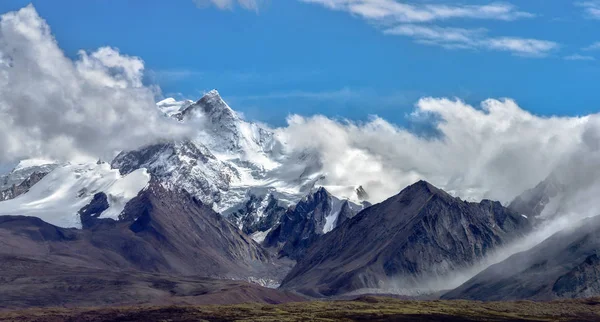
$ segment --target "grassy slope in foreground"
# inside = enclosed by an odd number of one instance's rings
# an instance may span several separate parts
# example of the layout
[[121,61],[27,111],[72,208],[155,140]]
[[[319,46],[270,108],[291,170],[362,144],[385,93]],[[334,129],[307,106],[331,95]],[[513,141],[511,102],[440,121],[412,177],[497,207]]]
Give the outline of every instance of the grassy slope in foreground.
[[77,321],[154,321],[158,320],[179,321],[233,321],[238,320],[253,321],[425,321],[600,321],[600,299],[568,300],[545,302],[520,301],[514,302],[442,301],[431,301],[401,300],[378,297],[362,297],[352,301],[318,301],[275,305],[257,304],[248,304],[217,306],[181,306],[159,307],[154,306],[138,307],[60,309],[34,309],[0,312],[0,321],[62,321],[66,320]]

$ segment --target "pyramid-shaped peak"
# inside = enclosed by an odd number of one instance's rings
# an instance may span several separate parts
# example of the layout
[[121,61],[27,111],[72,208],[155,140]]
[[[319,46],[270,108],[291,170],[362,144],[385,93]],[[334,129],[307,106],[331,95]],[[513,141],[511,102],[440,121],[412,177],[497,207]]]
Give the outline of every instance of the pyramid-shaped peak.
[[227,104],[222,98],[217,90],[213,89],[205,94],[203,97],[196,102],[185,109],[182,114],[185,116],[192,114],[196,111],[201,113],[208,117],[213,123],[228,123],[238,119],[237,115]]
[[213,89],[207,93],[195,104],[202,108],[203,112],[212,117],[214,116],[223,117],[221,116],[235,117],[235,113],[227,104],[222,98],[217,90]]
[[219,93],[216,89],[213,89],[209,91],[202,97],[216,97],[220,98],[220,94]]
[[412,195],[419,194],[436,195],[446,197],[451,197],[450,195],[441,189],[438,188],[428,182],[424,180],[420,180],[415,183],[404,188],[400,193],[400,195],[408,195],[408,194]]

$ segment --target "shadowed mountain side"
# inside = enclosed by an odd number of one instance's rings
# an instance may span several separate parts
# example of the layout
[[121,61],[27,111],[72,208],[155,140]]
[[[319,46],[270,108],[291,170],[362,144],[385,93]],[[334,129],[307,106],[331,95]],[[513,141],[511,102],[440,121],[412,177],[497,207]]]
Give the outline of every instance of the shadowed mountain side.
[[87,218],[89,229],[80,230],[59,228],[34,217],[10,216],[0,217],[0,255],[16,255],[29,258],[51,261],[56,264],[101,269],[132,269],[150,272],[185,275],[195,275],[261,281],[266,284],[279,280],[288,269],[272,259],[270,255],[249,237],[241,232],[215,212],[185,192],[167,190],[154,181],[127,204],[120,220],[104,219],[94,221],[93,210],[102,211],[104,200],[101,196],[93,199],[99,203],[98,207],[92,204],[82,210],[82,219]]
[[321,187],[315,192],[310,194],[301,200],[294,206],[288,209],[281,218],[280,223],[274,226],[264,240],[263,245],[267,247],[272,247],[278,250],[279,256],[288,257],[292,259],[297,260],[303,257],[307,249],[321,236],[329,232],[347,220],[353,217],[362,207],[347,200],[340,200],[329,193],[325,188]]
[[526,299],[537,300],[546,300],[560,298],[580,298],[596,296],[600,295],[600,260],[598,253],[600,246],[600,216],[582,220],[575,228],[569,228],[555,234],[530,250],[516,254],[503,261],[488,268],[457,288],[443,295],[444,299],[508,300]]
[[422,277],[442,277],[449,272],[471,266],[492,250],[529,230],[531,226],[527,219],[503,207],[497,202],[485,200],[480,203],[466,202],[454,197],[424,181],[420,181],[406,188],[400,193],[379,204],[369,207],[331,232],[319,238],[283,281],[282,288],[291,289],[314,296],[325,296],[338,295],[362,289],[384,289],[397,293],[413,294],[420,292]]

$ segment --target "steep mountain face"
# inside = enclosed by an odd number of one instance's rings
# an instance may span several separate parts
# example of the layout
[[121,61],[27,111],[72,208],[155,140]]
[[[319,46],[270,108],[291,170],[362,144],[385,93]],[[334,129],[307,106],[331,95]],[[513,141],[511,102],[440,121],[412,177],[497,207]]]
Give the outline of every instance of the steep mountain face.
[[493,249],[527,232],[532,227],[526,218],[501,206],[498,202],[485,200],[480,203],[465,202],[448,194],[423,180],[408,187],[397,195],[379,204],[369,207],[328,234],[323,235],[307,252],[282,282],[282,288],[296,290],[302,293],[318,296],[338,295],[363,289],[376,289],[395,293],[412,294],[422,292],[430,279],[441,279],[449,273],[472,265]]
[[356,214],[362,207],[345,200],[341,200],[331,195],[326,189],[321,187],[315,192],[302,199],[294,206],[287,210],[281,219],[280,223],[271,230],[266,237],[263,243],[264,246],[278,249],[279,256],[284,256],[295,260],[299,259],[304,255],[306,251],[320,236],[329,232]]
[[122,152],[111,162],[111,168],[119,170],[122,175],[126,175],[138,169],[144,168],[156,178],[177,187],[182,188],[191,193],[205,203],[211,205],[221,202],[224,194],[228,191],[232,180],[239,179],[240,175],[235,168],[220,161],[202,144],[186,140],[187,141],[156,144],[134,151]]
[[8,200],[13,199],[29,191],[29,189],[43,178],[47,173],[39,172],[34,172],[26,179],[18,184],[13,184],[13,186],[4,190],[0,191],[0,202]]
[[[170,185],[183,188],[223,215],[237,227],[261,241],[279,220],[288,207],[296,203],[316,186],[324,177],[320,172],[321,165],[317,156],[308,152],[290,154],[286,151],[285,144],[274,132],[258,124],[245,121],[223,100],[216,90],[209,92],[196,102],[188,105],[178,104],[180,112],[167,114],[199,129],[192,138],[183,142],[172,142],[153,145],[134,151],[123,151],[112,163],[112,167],[125,174],[137,169],[146,168],[154,177]],[[351,187],[341,187],[365,198],[369,197],[364,190]],[[172,106],[176,101],[171,99],[159,102],[159,107],[163,110],[166,105]]]
[[212,151],[234,155],[239,155],[241,161],[248,161],[253,163],[257,166],[268,167],[272,162],[268,155],[279,153],[281,148],[280,144],[276,139],[274,133],[254,123],[246,122],[239,117],[236,112],[231,109],[216,90],[212,90],[204,95],[200,100],[184,109],[177,117],[182,120],[189,121],[203,121],[205,133],[202,133],[203,140]]
[[508,207],[508,208],[532,218],[549,217],[547,216],[542,216],[544,209],[550,215],[554,214],[559,204],[560,195],[565,191],[565,186],[561,183],[556,175],[552,174],[547,178],[535,187],[524,192],[513,200]]
[[[228,215],[229,220],[236,224],[243,231],[248,234],[253,234],[257,232],[267,232],[279,222],[286,210],[277,199],[274,195],[270,193],[262,197],[252,194],[249,196],[248,200],[237,209]],[[262,239],[258,237],[252,237],[258,242],[262,242]]]
[[0,191],[3,191],[19,185],[24,181],[31,177],[35,173],[42,174],[46,174],[50,172],[58,166],[56,162],[48,160],[38,159],[26,159],[19,162],[15,168],[9,173],[5,175],[0,176]]
[[106,210],[106,196],[100,193],[95,195],[92,202],[80,211],[86,229],[67,229],[54,226],[34,217],[16,216],[0,216],[0,254],[50,261],[56,264],[106,270],[125,269],[158,273],[228,278],[258,281],[264,284],[276,283],[285,269],[273,262],[269,254],[247,236],[238,230],[211,209],[184,191],[173,189],[165,189],[159,182],[153,182],[128,203],[117,219],[97,216]]
[[59,166],[52,161],[36,159],[22,160],[10,173],[0,176],[0,202],[15,198],[27,192],[32,186],[38,182],[47,174]]
[[549,300],[559,298],[579,298],[600,296],[600,258],[598,254],[600,247],[600,216],[591,218],[582,220],[573,227],[566,229],[555,234],[530,250],[516,254],[501,262],[491,266],[457,288],[443,295],[444,299],[472,299],[488,301],[497,300],[518,300],[522,299],[539,300]]

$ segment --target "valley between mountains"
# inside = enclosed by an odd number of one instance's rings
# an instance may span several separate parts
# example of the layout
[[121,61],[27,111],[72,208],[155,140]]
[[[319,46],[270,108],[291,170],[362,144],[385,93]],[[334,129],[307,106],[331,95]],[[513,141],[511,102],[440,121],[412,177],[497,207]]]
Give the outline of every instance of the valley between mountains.
[[245,120],[213,90],[195,102],[167,99],[156,104],[163,115],[195,129],[194,135],[181,140],[159,141],[132,151],[121,151],[111,160],[57,162],[39,159],[22,160],[12,171],[0,177],[0,308],[189,304],[287,303],[318,299],[349,299],[372,293],[406,298],[491,301],[573,299],[600,296],[600,220],[588,211],[576,211],[584,192],[596,185],[556,172],[507,204],[492,200],[464,200],[422,179],[381,200],[371,196],[365,182],[344,185],[330,180],[323,168],[323,160],[316,151],[290,149],[285,134]]

